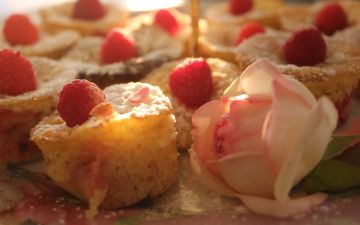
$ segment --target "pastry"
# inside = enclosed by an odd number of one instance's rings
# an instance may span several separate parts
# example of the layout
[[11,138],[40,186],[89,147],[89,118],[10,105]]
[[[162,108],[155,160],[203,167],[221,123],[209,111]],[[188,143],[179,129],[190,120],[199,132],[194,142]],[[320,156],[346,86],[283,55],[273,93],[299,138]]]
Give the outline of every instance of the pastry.
[[326,34],[329,35],[349,29],[360,22],[360,4],[358,1],[350,0],[346,0],[340,1],[334,0],[332,1],[320,1],[314,4],[307,4],[293,5],[283,10],[280,14],[281,28],[287,31],[293,31],[311,25],[315,25]]
[[260,24],[256,22],[249,22],[239,26],[227,26],[222,28],[218,27],[213,28],[209,27],[204,27],[202,34],[199,39],[199,50],[200,54],[207,57],[211,57],[218,58],[231,62],[236,63],[235,54],[235,47],[245,40],[254,36],[257,34],[266,32],[270,29],[264,27]]
[[0,113],[1,117],[0,124],[0,153],[0,162],[7,163],[18,163],[36,158],[40,155],[38,149],[29,140],[29,135],[30,129],[38,123],[43,117],[52,113],[59,92],[63,84],[75,78],[76,74],[75,71],[70,70],[55,61],[43,58],[34,58],[26,59],[18,53],[8,49],[0,50],[0,91],[1,95],[0,100]]
[[103,4],[98,0],[78,0],[75,2],[68,2],[40,10],[40,14],[43,21],[44,28],[49,32],[56,33],[60,31],[69,29],[74,30],[84,35],[101,35],[105,34],[115,27],[121,26],[125,24],[128,15],[127,11],[112,4]]
[[[240,68],[244,69],[258,59],[266,58],[272,61],[282,73],[293,76],[307,86],[316,97],[319,98],[324,95],[328,96],[335,104],[339,112],[339,119],[342,123],[347,118],[350,101],[354,91],[358,83],[360,66],[359,49],[342,41],[331,38],[322,38],[319,31],[314,28],[305,28],[297,31],[292,34],[284,32],[274,32],[258,35],[246,41],[236,49],[236,57]],[[293,50],[284,46],[292,40],[304,38],[298,42],[297,46],[293,46]],[[309,59],[314,61],[309,63]]]
[[22,55],[30,57],[33,56],[53,58],[56,59],[60,57],[75,44],[79,37],[79,35],[76,31],[65,30],[56,34],[50,34],[40,29],[34,24],[31,21],[26,15],[22,14],[14,14],[9,16],[5,22],[3,27],[3,31],[0,35],[0,48],[11,48],[19,51]]
[[221,2],[211,5],[206,9],[205,17],[210,26],[214,26],[221,27],[232,25],[240,25],[251,21],[255,21],[270,27],[277,28],[281,25],[278,16],[278,12],[284,5],[281,0],[228,0],[230,1]]
[[[79,40],[78,44],[63,57],[61,61],[72,63],[79,72],[79,77],[83,79],[88,79],[103,87],[116,83],[139,80],[144,75],[165,62],[176,59],[182,56],[184,47],[180,41],[170,36],[159,27],[151,25],[146,25],[132,29],[116,29],[109,33],[106,38],[98,37],[85,37]],[[129,50],[123,51],[124,48]]]
[[[61,93],[57,112],[41,121],[32,131],[31,138],[39,147],[44,157],[44,168],[49,177],[53,179],[56,184],[89,204],[88,216],[95,216],[98,206],[114,209],[131,205],[147,197],[155,196],[163,192],[173,184],[177,175],[177,152],[175,141],[174,119],[169,99],[163,95],[159,88],[143,83],[134,83],[120,84],[107,87],[103,92],[94,84],[85,80],[77,80],[65,86]],[[78,95],[78,100],[72,97]]]
[[[146,82],[160,87],[165,94],[169,97],[174,108],[174,112],[176,119],[175,127],[178,133],[177,138],[177,147],[180,149],[189,149],[192,143],[192,133],[191,135],[192,126],[191,119],[192,115],[197,108],[204,103],[212,99],[219,97],[236,76],[237,76],[241,73],[235,65],[222,60],[213,58],[203,59],[192,59],[189,58],[185,59],[167,63],[147,75],[141,82]],[[169,87],[171,83],[173,87]]]

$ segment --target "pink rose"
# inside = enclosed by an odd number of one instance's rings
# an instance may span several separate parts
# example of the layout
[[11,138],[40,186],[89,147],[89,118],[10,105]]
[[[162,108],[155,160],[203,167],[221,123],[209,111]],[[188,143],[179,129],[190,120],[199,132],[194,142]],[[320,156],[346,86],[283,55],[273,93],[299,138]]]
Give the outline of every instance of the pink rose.
[[337,124],[338,115],[333,103],[326,97],[322,97],[317,101],[310,91],[299,81],[280,74],[276,67],[267,60],[259,60],[246,69],[242,75],[234,81],[230,87],[225,91],[225,95],[222,99],[209,102],[197,110],[193,116],[194,134],[194,143],[190,151],[193,169],[208,186],[219,193],[240,198],[248,208],[258,213],[280,217],[288,217],[307,210],[312,207],[321,203],[328,197],[324,194],[320,193],[292,199],[289,195],[290,190],[321,161],[332,134]]

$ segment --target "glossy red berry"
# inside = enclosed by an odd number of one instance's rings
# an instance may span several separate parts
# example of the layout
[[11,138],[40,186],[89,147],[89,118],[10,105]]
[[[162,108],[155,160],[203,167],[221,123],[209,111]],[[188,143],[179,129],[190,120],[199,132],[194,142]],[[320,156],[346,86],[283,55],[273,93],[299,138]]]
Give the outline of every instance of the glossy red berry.
[[35,90],[37,87],[37,83],[35,73],[33,69],[32,65],[30,61],[24,57],[19,54],[21,53],[8,49],[0,50],[0,93],[6,95],[10,95],[14,96],[18,95]]
[[7,18],[4,24],[3,31],[4,36],[7,42],[8,42],[13,45],[30,45],[36,43],[39,39],[39,34],[38,29],[26,15],[22,14],[13,14]]
[[100,19],[105,16],[106,12],[106,10],[99,0],[77,0],[74,6],[73,13],[73,18],[85,20],[96,20]]
[[185,105],[189,107],[196,108],[207,102],[210,99],[213,92],[212,74],[211,69],[207,62],[203,58],[199,58],[190,60],[179,66],[174,69],[170,75],[169,80],[169,84],[171,91],[174,96],[182,101]]
[[154,23],[161,27],[162,29],[171,35],[174,36],[178,33],[180,26],[176,18],[170,11],[166,10],[160,10],[156,12],[154,16]]
[[105,96],[101,89],[95,84],[89,81],[85,80],[75,80],[70,83],[64,86],[60,94],[59,101],[57,106],[57,110],[64,121],[66,122],[67,126],[72,127],[76,125],[80,125],[87,121],[90,117],[90,113],[93,108],[99,104],[105,101]]
[[253,1],[251,0],[230,0],[229,3],[229,12],[234,15],[238,15],[243,14],[250,11],[253,7]]
[[283,47],[282,51],[285,59],[289,64],[294,64],[298,66],[311,66],[320,63],[324,61],[326,57],[326,43],[320,31],[315,28],[307,28],[299,30],[294,32],[286,42]]

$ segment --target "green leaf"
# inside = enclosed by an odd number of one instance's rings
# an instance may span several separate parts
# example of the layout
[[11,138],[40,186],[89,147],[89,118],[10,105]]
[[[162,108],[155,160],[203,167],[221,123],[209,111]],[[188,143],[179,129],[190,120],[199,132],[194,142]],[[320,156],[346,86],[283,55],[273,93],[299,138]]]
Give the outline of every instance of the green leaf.
[[327,160],[339,155],[345,151],[345,150],[353,145],[355,140],[358,138],[360,138],[360,136],[356,135],[351,135],[353,136],[334,136],[331,142],[328,144],[323,160]]
[[137,217],[126,217],[128,218],[124,218],[118,219],[114,225],[140,225],[141,223],[141,219]]
[[343,161],[337,160],[331,159],[333,160],[322,161],[305,179],[305,188],[306,192],[311,193],[317,192],[338,191],[360,186],[360,169],[357,167]]

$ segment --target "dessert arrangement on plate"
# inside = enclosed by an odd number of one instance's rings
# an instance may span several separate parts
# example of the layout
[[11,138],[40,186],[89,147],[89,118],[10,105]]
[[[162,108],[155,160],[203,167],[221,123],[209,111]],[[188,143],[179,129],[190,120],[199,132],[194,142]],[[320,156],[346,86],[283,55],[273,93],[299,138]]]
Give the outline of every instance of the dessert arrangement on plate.
[[78,0],[37,10],[37,21],[32,14],[14,13],[3,20],[0,38],[0,224],[80,225],[193,224],[336,224],[357,224],[360,220],[356,212],[360,204],[359,192],[360,180],[360,153],[357,145],[360,141],[360,120],[357,99],[358,85],[360,78],[360,2],[353,0],[331,0],[312,3],[292,4],[278,0],[230,0],[206,5],[199,20],[199,0],[192,0],[190,11],[185,8],[162,9],[134,14],[126,9],[98,0]]

